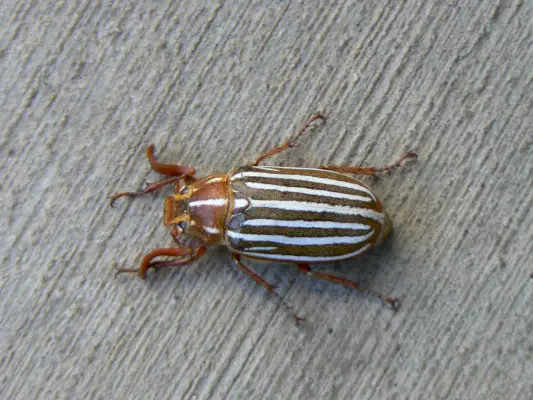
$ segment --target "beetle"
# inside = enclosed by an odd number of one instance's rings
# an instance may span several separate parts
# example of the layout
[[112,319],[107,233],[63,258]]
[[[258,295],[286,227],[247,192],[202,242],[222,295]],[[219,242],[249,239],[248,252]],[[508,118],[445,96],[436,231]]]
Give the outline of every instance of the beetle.
[[[357,282],[333,275],[315,271],[310,266],[315,263],[325,263],[351,259],[384,241],[392,230],[391,221],[376,194],[363,182],[346,174],[375,175],[399,167],[405,159],[418,157],[414,152],[407,152],[395,163],[380,168],[322,165],[317,168],[297,168],[259,165],[264,160],[294,146],[297,140],[317,120],[326,121],[325,117],[317,112],[293,138],[259,156],[254,163],[238,168],[230,173],[209,175],[197,180],[194,168],[187,166],[161,163],[154,157],[154,144],[149,144],[146,154],[152,170],[167,176],[167,178],[149,185],[142,191],[117,193],[111,197],[111,207],[119,197],[143,195],[173,184],[174,193],[166,197],[164,207],[164,225],[171,227],[171,234],[178,247],[155,249],[143,258],[139,268],[118,268],[117,273],[136,273],[145,280],[148,270],[189,264],[203,255],[208,247],[222,245],[228,248],[236,265],[245,273],[280,299],[282,303],[291,313],[296,322],[304,319],[296,314],[275,291],[275,287],[243,263],[242,259],[296,264],[300,270],[319,279],[335,282],[375,296],[387,303],[396,311],[400,300],[361,287]],[[189,246],[181,242],[184,237],[195,238],[199,245]],[[169,260],[153,261],[160,256],[173,257]]]

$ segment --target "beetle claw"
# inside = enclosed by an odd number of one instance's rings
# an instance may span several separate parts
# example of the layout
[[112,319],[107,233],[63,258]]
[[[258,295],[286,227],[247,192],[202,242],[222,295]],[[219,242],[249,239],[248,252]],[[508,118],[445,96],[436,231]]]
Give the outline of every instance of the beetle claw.
[[401,305],[401,302],[399,298],[394,297],[392,298],[385,298],[384,300],[389,304],[392,309],[396,312],[398,311]]
[[109,205],[112,209],[113,208],[115,207],[114,203],[115,201],[114,196],[112,196],[110,195],[105,198],[109,199]]
[[121,194],[119,192],[118,194],[112,195],[108,195],[107,198],[110,202],[110,207],[113,208],[115,207],[115,203],[118,198],[123,197],[119,195]]
[[139,268],[121,268],[115,267],[116,271],[116,272],[114,276],[116,279],[118,275],[124,273],[139,273]]

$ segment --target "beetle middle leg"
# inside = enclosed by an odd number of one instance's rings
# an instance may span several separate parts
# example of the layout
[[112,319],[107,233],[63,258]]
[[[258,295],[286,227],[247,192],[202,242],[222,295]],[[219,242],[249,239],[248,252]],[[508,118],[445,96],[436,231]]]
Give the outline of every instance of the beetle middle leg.
[[[163,268],[179,266],[183,266],[192,262],[201,257],[205,253],[206,249],[205,247],[201,247],[194,249],[188,246],[183,246],[176,248],[157,248],[145,256],[144,257],[139,268],[118,268],[115,276],[122,273],[137,273],[142,280],[146,279],[147,271],[152,268],[157,270]],[[155,257],[166,256],[175,257],[178,259],[163,261],[152,261]]]
[[112,208],[115,201],[119,198],[127,196],[130,197],[138,196],[150,193],[170,184],[178,184],[180,180],[193,181],[195,172],[194,168],[176,164],[167,164],[157,161],[154,155],[154,145],[150,144],[147,149],[146,155],[152,170],[170,177],[160,181],[149,184],[145,189],[134,192],[123,192],[110,196],[110,204]]
[[257,283],[262,285],[268,291],[279,299],[284,307],[291,313],[296,324],[306,319],[297,315],[294,311],[275,290],[276,287],[270,284],[263,278],[258,274],[248,267],[242,264],[240,255],[232,252],[232,257],[234,261],[241,270],[249,276]]
[[346,286],[359,291],[363,293],[367,293],[372,295],[389,304],[394,311],[398,311],[400,306],[400,302],[398,298],[386,296],[378,292],[363,288],[357,282],[353,281],[333,275],[314,271],[311,268],[308,264],[297,264],[298,268],[302,271],[318,279],[326,280],[337,283],[342,284]]
[[268,151],[260,155],[252,165],[253,166],[257,166],[261,162],[270,157],[281,152],[286,149],[294,147],[296,142],[301,135],[306,132],[311,125],[317,120],[321,120],[326,121],[326,118],[319,113],[313,115],[300,131],[296,133],[292,139],[286,140],[283,144]]
[[318,167],[320,169],[329,170],[342,173],[377,176],[378,173],[389,172],[396,168],[400,167],[404,160],[411,158],[417,158],[417,154],[413,152],[407,152],[399,159],[395,162],[391,164],[380,167],[364,167],[348,166],[344,166],[322,165]]

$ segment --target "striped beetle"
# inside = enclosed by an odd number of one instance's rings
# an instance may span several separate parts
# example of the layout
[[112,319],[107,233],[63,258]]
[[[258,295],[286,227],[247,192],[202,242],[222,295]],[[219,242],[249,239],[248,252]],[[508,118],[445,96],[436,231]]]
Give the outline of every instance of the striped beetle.
[[[354,281],[312,270],[309,264],[333,262],[353,258],[380,243],[391,233],[392,224],[379,199],[366,184],[346,174],[374,175],[397,168],[405,159],[418,157],[414,152],[408,152],[396,162],[381,168],[323,165],[317,168],[296,168],[259,165],[262,161],[295,145],[296,140],[317,120],[327,120],[321,115],[316,113],[293,138],[259,156],[253,164],[239,168],[228,174],[215,174],[199,179],[195,179],[195,169],[186,166],[160,163],[154,158],[154,145],[147,148],[147,157],[152,169],[169,177],[149,185],[142,191],[118,193],[111,197],[111,207],[119,197],[147,194],[170,184],[174,185],[174,194],[166,197],[164,209],[164,225],[172,227],[171,234],[178,246],[171,248],[157,248],[144,257],[139,268],[118,268],[117,273],[136,273],[144,280],[150,267],[156,270],[167,267],[186,265],[202,256],[209,246],[225,245],[240,269],[278,298],[292,314],[296,322],[302,320],[277,293],[274,286],[241,262],[241,257],[262,261],[271,261],[296,264],[299,269],[317,278],[332,281],[375,296],[389,304],[396,311],[400,300],[361,287]],[[200,244],[193,248],[181,242],[183,235],[195,239]],[[174,258],[166,261],[152,261],[161,255]]]

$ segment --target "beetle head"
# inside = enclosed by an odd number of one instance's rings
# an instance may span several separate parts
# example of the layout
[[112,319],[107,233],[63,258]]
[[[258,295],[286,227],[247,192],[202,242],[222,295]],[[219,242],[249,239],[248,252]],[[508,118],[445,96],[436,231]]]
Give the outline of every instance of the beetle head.
[[228,199],[226,179],[226,175],[211,175],[185,185],[177,185],[175,189],[176,193],[166,198],[164,210],[164,222],[165,226],[174,225],[178,236],[182,234],[201,240],[204,244],[218,244],[223,241],[224,233],[224,222],[228,206]]

